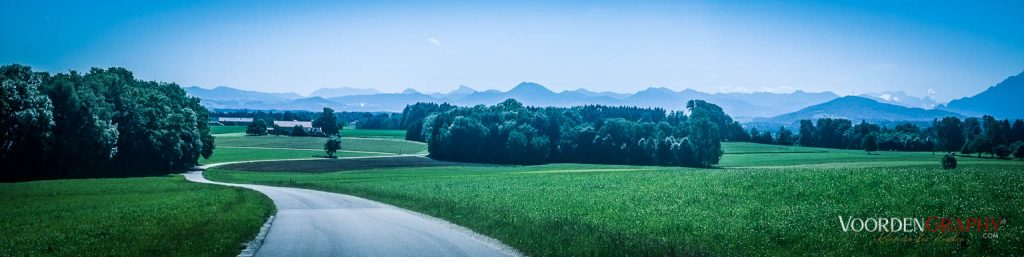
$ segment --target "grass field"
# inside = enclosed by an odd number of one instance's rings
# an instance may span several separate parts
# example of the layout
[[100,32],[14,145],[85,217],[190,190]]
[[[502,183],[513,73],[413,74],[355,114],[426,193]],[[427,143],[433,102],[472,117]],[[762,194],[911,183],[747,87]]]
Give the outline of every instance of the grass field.
[[[278,136],[243,136],[239,137],[216,137],[216,146],[240,147],[284,148],[322,150],[327,138],[321,137],[300,137]],[[342,137],[342,150],[347,151],[362,151],[395,154],[409,154],[423,152],[426,150],[426,144],[418,142],[391,139],[371,138],[360,138]],[[222,148],[217,148],[218,152]]]
[[[1024,217],[1024,161],[960,158],[960,168],[951,171],[939,169],[938,156],[930,153],[901,153],[881,152],[875,156],[856,151],[733,143],[726,143],[721,169],[601,165],[559,164],[531,166],[459,166],[380,169],[324,173],[257,172],[222,170],[207,171],[207,177],[216,180],[300,187],[350,194],[389,203],[454,222],[495,238],[531,256],[608,255],[736,255],[822,255],[833,256],[866,255],[1024,255],[1024,232],[1014,224]],[[926,242],[897,242],[878,239],[879,233],[842,233],[837,217],[924,217],[933,216],[1001,216],[1011,223],[1000,230],[998,239],[985,239],[977,234],[962,235],[963,244],[934,240]]]
[[340,135],[343,137],[350,137],[373,138],[384,138],[404,140],[406,132],[405,130],[384,130],[362,129],[356,129],[346,128],[342,129]]
[[241,244],[252,239],[266,219],[275,210],[272,202],[260,193],[250,190],[188,182],[181,176],[111,179],[58,180],[0,184],[0,256],[236,256],[241,249]]
[[210,126],[211,134],[224,134],[241,133],[245,133],[247,127],[245,126]]
[[[325,157],[326,153],[322,150],[304,149],[273,149],[247,148],[219,146],[210,159],[199,158],[200,164],[206,164],[226,162],[264,160],[287,159],[318,158]],[[358,152],[349,152],[341,151],[334,154],[338,157],[351,157],[378,156],[382,154]]]
[[222,169],[269,172],[305,172],[314,173],[359,170],[394,168],[422,167],[461,166],[471,165],[497,167],[493,165],[474,164],[440,161],[420,156],[403,156],[399,157],[391,156],[384,158],[363,158],[341,159],[301,160],[291,160],[268,162],[258,162],[230,164],[218,167]]

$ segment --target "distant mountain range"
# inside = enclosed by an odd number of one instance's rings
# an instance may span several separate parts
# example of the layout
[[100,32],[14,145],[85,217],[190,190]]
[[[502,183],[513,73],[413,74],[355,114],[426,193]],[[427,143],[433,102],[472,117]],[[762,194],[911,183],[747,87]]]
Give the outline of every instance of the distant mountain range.
[[860,97],[870,98],[879,102],[898,105],[906,107],[916,108],[931,109],[935,108],[938,104],[936,101],[928,96],[922,97],[917,97],[911,96],[903,92],[898,92],[888,91],[886,92],[861,94]]
[[754,120],[760,122],[771,122],[781,124],[790,124],[805,119],[815,120],[822,118],[841,118],[856,121],[864,120],[877,122],[882,121],[930,121],[936,118],[941,118],[950,116],[957,117],[963,117],[963,115],[947,111],[934,109],[928,110],[920,108],[913,108],[892,104],[884,103],[868,98],[856,96],[844,96],[824,103],[811,106],[798,111],[769,118]]
[[377,94],[382,92],[375,89],[369,89],[346,87],[341,87],[339,88],[322,88],[315,91],[311,93],[311,97],[320,97],[324,98],[339,97],[353,95],[364,95]]
[[595,92],[584,89],[558,92],[554,92],[537,83],[525,82],[507,91],[489,90],[480,92],[464,85],[448,93],[424,94],[410,88],[400,93],[382,93],[376,90],[343,87],[315,90],[311,97],[306,98],[293,93],[266,93],[242,90],[226,87],[207,89],[196,87],[185,87],[189,94],[203,99],[203,104],[210,108],[221,109],[270,109],[319,110],[326,106],[341,111],[379,111],[400,112],[406,105],[418,102],[446,102],[458,105],[470,106],[481,104],[495,104],[510,98],[514,98],[528,105],[541,106],[571,106],[592,104],[611,105],[622,105],[663,108],[667,110],[683,110],[687,101],[693,99],[701,99],[720,105],[725,111],[738,118],[768,117],[798,110],[808,106],[828,101],[839,96],[830,92],[812,93],[801,91],[785,94],[760,92],[756,93],[707,93],[689,89],[677,91],[661,87],[653,87],[635,93]]
[[992,115],[998,118],[1024,118],[1024,72],[1017,75],[1012,76],[997,84],[974,96],[954,100],[945,105],[938,106],[937,109],[952,111],[972,116],[979,116],[985,114]]
[[293,93],[270,93],[242,90],[226,87],[207,89],[196,87],[183,88],[191,95],[201,98],[203,104],[209,108],[220,109],[320,110],[324,107],[331,107],[338,111],[399,112],[407,105],[419,102],[445,102],[457,105],[468,106],[483,104],[495,104],[513,97],[526,105],[541,106],[571,106],[593,104],[656,107],[668,110],[683,110],[687,101],[693,99],[705,100],[720,106],[733,117],[741,121],[783,122],[808,118],[839,117],[857,120],[905,120],[922,121],[945,116],[979,116],[983,114],[991,114],[1000,118],[1024,118],[1024,101],[1020,100],[1024,94],[1024,73],[1012,77],[975,96],[955,100],[946,105],[939,105],[929,97],[914,97],[902,92],[887,92],[863,94],[858,96],[841,97],[831,92],[811,92],[797,91],[790,93],[707,93],[689,89],[677,91],[662,87],[652,87],[633,93],[595,92],[584,89],[555,92],[537,83],[524,82],[507,91],[490,90],[480,91],[463,85],[448,93],[433,93],[427,94],[411,89],[398,93],[383,93],[376,90],[345,87],[318,89],[309,98]]

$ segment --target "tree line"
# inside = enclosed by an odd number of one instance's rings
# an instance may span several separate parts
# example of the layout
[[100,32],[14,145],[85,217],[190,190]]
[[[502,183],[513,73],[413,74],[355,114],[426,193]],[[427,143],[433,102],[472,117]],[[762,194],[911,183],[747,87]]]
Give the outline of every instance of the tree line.
[[[426,142],[431,158],[443,160],[512,164],[537,164],[561,162],[615,164],[691,166],[705,167],[717,164],[722,154],[721,144],[723,129],[733,125],[733,120],[716,105],[699,100],[687,102],[688,116],[681,112],[668,112],[659,108],[620,107],[593,105],[566,108],[524,106],[512,98],[501,103],[491,106],[458,107],[444,104],[420,103],[408,106],[403,112],[403,125],[407,126],[407,137],[411,140]],[[424,117],[413,121],[412,117]]]
[[0,150],[0,181],[16,181],[40,179],[156,175],[180,171],[195,166],[199,157],[209,158],[215,147],[207,122],[208,113],[198,98],[190,97],[176,84],[136,79],[130,71],[123,68],[93,69],[84,74],[73,71],[55,74],[34,71],[28,66],[13,64],[0,67],[1,92],[0,105]]
[[952,117],[934,120],[929,127],[922,128],[914,124],[908,123],[898,124],[891,128],[862,121],[857,125],[846,119],[824,118],[814,121],[801,119],[797,133],[781,126],[773,135],[772,131],[752,128],[744,135],[739,135],[740,141],[769,144],[792,145],[846,149],[864,149],[870,151],[938,151],[950,153],[957,152],[964,154],[987,154],[1004,158],[1012,155],[1017,158],[1024,158],[1024,120],[1017,119],[1011,124],[1008,119],[999,120],[987,115],[980,118],[975,117],[963,119]]
[[330,137],[339,135],[344,126],[345,122],[340,120],[332,108],[324,107],[322,112],[316,114],[316,118],[311,121],[311,126],[315,128],[319,128],[320,132],[307,132],[302,126],[298,125],[288,128],[282,127],[272,121],[268,122],[261,118],[254,118],[253,122],[247,125],[246,134],[252,136],[258,136],[271,134],[276,135],[284,135],[300,137],[305,136],[323,136]]
[[[215,110],[210,113],[210,117],[236,117],[253,118],[253,120],[263,120],[266,126],[272,126],[273,121],[312,121],[322,116],[322,112],[304,111],[251,110],[223,109],[221,110]],[[399,126],[402,119],[400,114],[384,112],[352,112],[345,111],[341,112],[333,112],[339,124],[354,123],[356,128],[361,129],[387,129],[391,130],[400,129],[404,129]]]

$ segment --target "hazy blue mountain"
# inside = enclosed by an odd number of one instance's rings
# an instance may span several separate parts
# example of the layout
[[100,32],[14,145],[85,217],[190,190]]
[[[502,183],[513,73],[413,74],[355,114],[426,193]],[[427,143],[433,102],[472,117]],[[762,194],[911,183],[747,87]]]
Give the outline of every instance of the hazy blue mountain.
[[337,88],[322,88],[317,90],[313,92],[310,96],[315,97],[321,97],[326,98],[346,96],[353,95],[364,95],[377,94],[382,92],[375,89],[344,87],[343,87]]
[[408,89],[401,93],[388,93],[368,95],[355,95],[331,98],[327,99],[338,104],[335,110],[344,111],[381,111],[400,112],[404,109],[406,105],[413,104],[417,102],[434,102],[438,103],[445,102],[444,100],[429,96],[410,89]]
[[302,96],[295,93],[270,93],[254,91],[242,90],[224,86],[221,86],[210,89],[193,86],[183,88],[188,95],[194,96],[206,100],[214,100],[247,101],[262,101],[271,102],[292,100],[302,98]]
[[543,86],[532,82],[523,82],[506,92],[502,92],[494,90],[490,90],[482,92],[476,92],[464,97],[455,103],[463,105],[493,104],[498,103],[507,99],[512,98],[516,99],[528,105],[550,105],[549,103],[556,101],[557,95]]
[[998,118],[1004,119],[1015,118],[1024,118],[1024,72],[1015,76],[1012,76],[976,95],[954,100],[945,105],[937,108],[963,113],[965,115],[978,116],[985,114],[992,115]]
[[323,97],[318,95],[339,93],[341,90],[321,89],[311,98],[302,98],[296,94],[275,94],[246,91],[228,88],[221,89],[222,94],[207,94],[199,95],[205,105],[212,108],[249,109],[281,109],[318,110],[327,105],[340,111],[385,111],[400,112],[406,105],[418,102],[446,102],[467,106],[482,104],[492,105],[513,97],[527,105],[542,106],[570,106],[594,104],[611,105],[625,105],[663,108],[669,110],[684,110],[686,102],[692,99],[702,99],[720,105],[726,111],[739,120],[747,120],[751,117],[766,117],[797,110],[801,108],[835,98],[833,93],[807,93],[800,91],[790,94],[753,93],[749,94],[732,93],[728,94],[711,94],[689,89],[677,92],[663,87],[649,88],[633,94],[623,94],[607,92],[596,92],[580,89],[556,93],[537,83],[524,82],[505,92],[495,90],[477,91],[464,85],[448,93],[433,93],[428,96],[410,88],[400,93],[355,94],[336,97]]
[[621,100],[626,98],[630,96],[631,94],[618,93],[612,92],[607,91],[597,92],[590,91],[586,89],[581,88],[574,90],[561,92],[564,93],[576,93],[584,96],[591,97],[608,97]]
[[[427,95],[412,89],[407,89],[400,93],[385,93],[305,98],[293,93],[266,93],[222,87],[207,89],[192,87],[186,89],[189,93],[203,99],[202,103],[208,107],[222,109],[240,109],[319,110],[326,106],[339,111],[381,111],[400,112],[406,105],[418,102],[446,102],[458,105],[469,106],[481,104],[492,105],[513,97],[526,105],[541,106],[571,106],[592,104],[637,106],[663,108],[670,111],[684,110],[687,100],[700,99],[719,105],[738,121],[775,122],[789,122],[801,119],[812,119],[824,117],[839,117],[852,119],[921,121],[944,116],[961,116],[952,112],[906,107],[889,103],[896,102],[908,104],[906,94],[899,93],[879,94],[875,97],[890,99],[886,103],[862,97],[839,97],[831,92],[813,93],[801,91],[790,93],[722,93],[712,94],[690,89],[676,91],[662,87],[651,87],[632,94],[598,93],[583,89],[564,91],[557,93],[537,83],[524,82],[505,92],[496,90],[477,91],[464,85],[448,93],[434,93]],[[1017,75],[977,96],[983,98],[991,94],[1002,96],[1021,96],[1021,76]],[[995,105],[1011,107],[1006,110],[1019,110],[1020,102],[1003,100]],[[958,100],[951,104],[952,108],[972,100]]]
[[845,96],[820,104],[811,106],[795,112],[764,119],[754,119],[760,122],[772,122],[786,124],[796,122],[803,119],[836,118],[842,118],[857,121],[863,120],[872,121],[929,121],[933,119],[950,116],[963,117],[959,114],[941,110],[927,110],[919,108],[912,108],[891,104],[883,103],[867,98],[855,96]]
[[447,95],[451,96],[452,95],[468,95],[477,92],[475,89],[469,87],[464,85],[460,85],[458,88],[448,93]]
[[935,100],[927,96],[923,97],[919,97],[911,96],[901,91],[888,91],[884,92],[862,94],[857,96],[873,99],[879,102],[899,105],[907,107],[929,109],[935,108],[938,104]]
[[733,108],[735,113],[730,115],[741,117],[769,117],[792,112],[814,105],[819,104],[838,98],[839,96],[831,92],[825,92],[815,93],[799,90],[792,93],[775,93],[765,92],[743,93],[729,93],[715,94],[714,98],[724,100],[736,100],[748,103],[754,107],[745,109],[739,108]]

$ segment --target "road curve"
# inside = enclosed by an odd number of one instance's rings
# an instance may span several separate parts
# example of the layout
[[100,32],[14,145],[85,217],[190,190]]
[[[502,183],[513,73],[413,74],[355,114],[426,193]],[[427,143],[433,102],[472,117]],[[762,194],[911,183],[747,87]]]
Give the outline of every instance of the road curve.
[[495,240],[475,233],[467,229],[442,220],[374,201],[347,195],[305,189],[215,182],[205,179],[200,170],[187,173],[185,178],[194,182],[243,187],[258,191],[270,197],[277,207],[277,213],[263,242],[254,256],[520,256],[515,250]]

